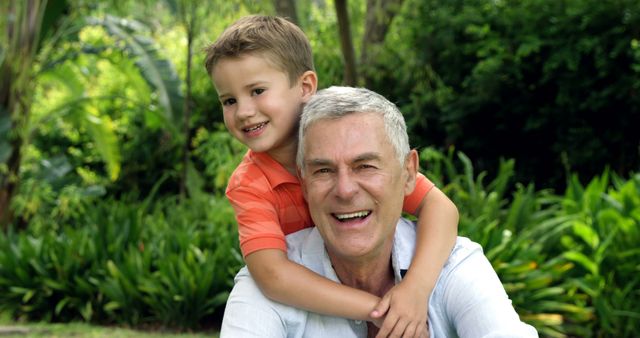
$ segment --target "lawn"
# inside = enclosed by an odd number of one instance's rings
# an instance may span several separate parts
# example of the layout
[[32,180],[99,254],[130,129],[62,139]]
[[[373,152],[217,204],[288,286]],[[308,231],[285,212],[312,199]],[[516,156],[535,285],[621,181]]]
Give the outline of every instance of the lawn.
[[218,338],[218,332],[179,333],[158,331],[145,331],[116,327],[99,326],[82,323],[69,323],[65,324],[59,323],[54,324],[46,323],[21,323],[17,324],[13,322],[5,316],[0,315],[0,338],[7,338],[44,337],[50,337],[54,338],[59,337],[97,337],[130,338],[136,337],[147,338],[197,338],[210,337]]

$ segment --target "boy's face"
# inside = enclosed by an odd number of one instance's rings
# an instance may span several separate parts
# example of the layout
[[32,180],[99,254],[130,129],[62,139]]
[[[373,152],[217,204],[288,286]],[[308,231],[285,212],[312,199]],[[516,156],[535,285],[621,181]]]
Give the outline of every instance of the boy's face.
[[246,55],[236,58],[222,58],[212,70],[212,78],[223,108],[224,121],[227,128],[233,136],[254,151],[259,152],[266,152],[274,157],[278,158],[277,154],[295,152],[298,122],[302,106],[315,92],[315,82],[311,89],[304,75],[291,86],[288,76],[285,72],[275,68],[263,57],[256,55]]

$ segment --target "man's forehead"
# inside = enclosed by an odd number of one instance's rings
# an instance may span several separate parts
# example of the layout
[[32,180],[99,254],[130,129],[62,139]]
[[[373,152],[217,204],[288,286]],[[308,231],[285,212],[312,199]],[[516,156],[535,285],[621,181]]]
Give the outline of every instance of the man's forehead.
[[373,160],[379,160],[386,157],[390,146],[387,141],[383,125],[380,119],[375,119],[377,115],[357,113],[334,119],[327,119],[315,122],[310,126],[303,142],[305,147],[304,159],[305,165],[326,164],[337,161],[355,162]]
[[[379,152],[375,151],[367,151],[369,152],[355,153],[351,156],[345,158],[347,162],[353,163],[357,163],[373,161],[381,161],[383,158],[383,154]],[[329,165],[334,164],[335,160],[333,157],[327,157],[317,156],[312,155],[305,159],[305,165],[310,166],[318,166]]]
[[[350,128],[354,131],[365,128],[373,128],[380,129],[378,128],[385,125],[381,115],[370,112],[352,112],[341,116],[334,116],[317,119],[307,126],[304,138],[308,137],[312,129],[322,129],[322,133],[326,133],[337,128]],[[319,134],[314,136],[320,136]]]

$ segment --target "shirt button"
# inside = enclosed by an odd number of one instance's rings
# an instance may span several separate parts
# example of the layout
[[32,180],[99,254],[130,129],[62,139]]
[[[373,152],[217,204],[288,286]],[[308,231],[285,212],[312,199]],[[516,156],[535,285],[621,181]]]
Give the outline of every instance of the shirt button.
[[355,320],[355,324],[357,325],[361,325],[362,324],[362,320]]

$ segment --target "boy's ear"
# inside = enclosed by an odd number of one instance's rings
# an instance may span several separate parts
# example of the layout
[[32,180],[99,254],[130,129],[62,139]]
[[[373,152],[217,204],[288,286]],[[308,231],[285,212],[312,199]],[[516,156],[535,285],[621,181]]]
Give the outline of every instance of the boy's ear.
[[407,177],[405,184],[405,196],[410,195],[414,191],[416,182],[416,178],[418,173],[419,161],[419,157],[417,151],[414,149],[412,149],[407,156],[405,160],[405,167],[404,169],[406,173]]
[[303,101],[306,103],[311,97],[311,96],[315,94],[317,90],[317,74],[313,71],[306,71],[301,75],[300,79],[302,90]]
[[307,190],[303,180],[302,175],[301,168],[298,167],[297,169],[298,179],[301,185],[303,196],[306,202],[307,198]]

